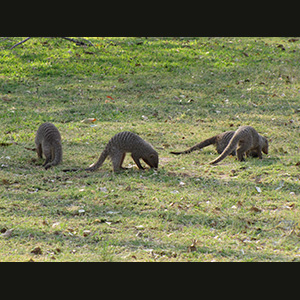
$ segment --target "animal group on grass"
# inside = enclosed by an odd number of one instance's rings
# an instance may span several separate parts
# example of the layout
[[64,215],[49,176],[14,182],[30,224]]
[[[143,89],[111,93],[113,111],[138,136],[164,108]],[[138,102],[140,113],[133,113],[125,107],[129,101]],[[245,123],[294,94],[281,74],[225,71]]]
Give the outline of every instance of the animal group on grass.
[[[210,164],[215,164],[226,158],[229,155],[236,155],[239,161],[244,161],[246,156],[257,157],[262,160],[262,152],[268,155],[268,142],[267,138],[261,135],[251,126],[241,126],[235,131],[226,131],[203,141],[182,152],[169,152],[174,155],[187,154],[210,145],[215,145],[217,151],[219,155],[217,158],[210,162]],[[159,157],[157,152],[152,145],[133,132],[123,131],[114,135],[108,142],[97,161],[87,168],[83,169],[64,169],[65,172],[82,170],[89,171],[94,171],[101,167],[107,157],[110,157],[113,167],[113,171],[117,172],[124,169],[122,166],[126,153],[131,153],[131,156],[139,169],[144,169],[140,162],[141,158],[150,168],[158,169]],[[44,155],[46,159],[43,165],[46,170],[62,162],[63,151],[62,150],[61,136],[59,131],[54,124],[47,122],[40,125],[37,131],[35,139],[36,149],[39,159]]]

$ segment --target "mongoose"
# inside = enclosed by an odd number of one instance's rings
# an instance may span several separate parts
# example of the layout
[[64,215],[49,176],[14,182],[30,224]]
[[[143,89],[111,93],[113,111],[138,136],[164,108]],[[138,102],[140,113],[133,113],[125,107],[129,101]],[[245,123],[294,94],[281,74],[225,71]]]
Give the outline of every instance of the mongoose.
[[88,171],[94,171],[100,167],[108,156],[111,158],[114,172],[123,169],[122,166],[126,153],[129,152],[139,169],[144,169],[140,163],[140,159],[141,159],[152,168],[158,168],[158,154],[149,143],[145,141],[135,133],[126,131],[115,134],[109,141],[99,158],[98,161],[85,170]]
[[[188,149],[184,151],[178,152],[171,152],[169,153],[177,155],[182,154],[188,154],[192,152],[192,151],[199,150],[210,145],[215,145],[218,154],[221,154],[228,144],[235,132],[236,131],[226,131],[226,132],[216,135],[203,141]],[[231,155],[235,155],[235,148],[231,153]]]
[[46,170],[53,166],[58,165],[62,160],[62,150],[61,137],[60,133],[56,127],[51,123],[48,122],[41,124],[37,131],[35,139],[36,149],[38,157],[41,158],[43,153],[46,159],[43,165]]
[[266,138],[257,133],[257,132],[253,127],[249,126],[240,126],[234,134],[229,143],[222,153],[214,160],[209,163],[212,164],[216,164],[222,160],[232,152],[232,150],[236,148],[237,157],[239,161],[245,161],[244,155],[246,154],[248,156],[253,153],[262,159],[262,150],[266,154],[268,154],[268,142]]

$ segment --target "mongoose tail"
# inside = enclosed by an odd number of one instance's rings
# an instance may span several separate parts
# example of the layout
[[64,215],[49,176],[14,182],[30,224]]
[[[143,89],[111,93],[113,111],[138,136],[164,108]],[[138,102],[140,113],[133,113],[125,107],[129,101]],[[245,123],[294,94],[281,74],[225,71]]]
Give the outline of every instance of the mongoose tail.
[[227,156],[235,149],[236,149],[237,145],[239,141],[239,137],[235,137],[233,136],[230,142],[224,150],[219,156],[219,157],[209,163],[211,164],[215,164],[219,162],[225,158]]
[[92,172],[96,170],[101,167],[105,160],[109,154],[107,147],[106,145],[106,147],[102,153],[101,154],[97,162],[93,164],[88,168],[84,169],[87,171],[92,171]]
[[[178,152],[171,152],[169,153],[177,155],[182,154],[187,154],[193,152],[191,151],[199,150],[210,145],[214,145],[215,146],[218,153],[221,154],[226,147],[230,141],[235,132],[236,131],[227,131],[220,134],[214,136],[203,141],[188,149],[184,151]],[[234,155],[235,155],[235,149],[229,154]]]
[[213,136],[213,137],[207,139],[186,150],[185,151],[177,152],[171,152],[169,153],[177,155],[184,154],[188,154],[194,151],[199,150],[212,144],[215,144],[217,141],[217,136]]
[[107,145],[106,147],[101,154],[97,162],[93,164],[88,168],[82,169],[84,168],[79,168],[65,169],[62,171],[67,172],[75,172],[84,170],[87,171],[94,171],[98,169],[103,163],[107,157],[108,156]]
[[64,169],[61,171],[66,172],[75,172],[85,170],[81,168],[73,168],[71,169]]

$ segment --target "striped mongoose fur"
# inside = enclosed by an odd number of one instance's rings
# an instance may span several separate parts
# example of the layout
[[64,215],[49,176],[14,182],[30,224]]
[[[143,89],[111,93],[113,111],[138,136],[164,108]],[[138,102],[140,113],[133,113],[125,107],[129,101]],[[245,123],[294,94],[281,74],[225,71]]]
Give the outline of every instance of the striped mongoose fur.
[[[188,154],[194,151],[199,150],[210,145],[215,145],[218,154],[221,154],[228,144],[235,132],[236,131],[227,131],[220,134],[214,136],[203,141],[188,149],[184,151],[178,152],[171,152],[169,153],[177,155],[182,154]],[[231,155],[235,155],[235,148],[231,153]]]
[[37,131],[35,139],[36,149],[38,157],[42,158],[43,153],[46,159],[43,165],[46,170],[53,166],[58,165],[62,160],[62,150],[61,137],[60,133],[56,127],[51,123],[47,122],[42,124],[41,124]]
[[115,134],[109,141],[99,158],[98,161],[85,170],[88,171],[94,171],[98,169],[103,163],[108,156],[110,157],[113,165],[114,172],[118,171],[122,169],[122,164],[124,160],[126,153],[130,153],[134,161],[139,169],[144,169],[140,162],[140,158],[148,165],[152,168],[158,168],[158,154],[149,143],[144,140],[136,134],[128,131],[125,131]]
[[248,156],[254,153],[256,154],[252,156],[257,156],[262,160],[262,150],[266,154],[268,154],[268,140],[264,137],[257,133],[257,132],[253,127],[249,126],[240,126],[234,134],[229,143],[222,153],[214,160],[209,163],[211,164],[215,164],[221,161],[227,156],[236,148],[237,159],[240,161],[244,161],[245,154]]

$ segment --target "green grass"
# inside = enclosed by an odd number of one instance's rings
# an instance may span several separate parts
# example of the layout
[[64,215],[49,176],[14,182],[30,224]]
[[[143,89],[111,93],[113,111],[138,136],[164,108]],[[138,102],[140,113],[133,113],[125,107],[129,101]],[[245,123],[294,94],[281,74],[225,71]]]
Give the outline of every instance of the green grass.
[[[22,38],[0,39],[0,230],[4,235],[0,236],[0,261],[274,261],[298,261],[300,256],[299,196],[300,192],[299,162],[300,58],[300,41],[289,42],[289,38],[268,38],[88,38],[94,46],[82,47],[58,38],[34,38],[12,50],[7,50]],[[108,140],[116,133],[125,130],[133,131],[152,144],[160,156],[159,171],[138,171],[129,155],[125,160],[125,166],[133,167],[119,174],[114,174],[109,159],[96,173],[63,173],[64,168],[86,167],[96,161]],[[185,156],[172,156],[169,151],[185,149],[211,136],[227,130],[235,130],[241,125],[251,125],[270,140],[269,153],[260,160],[253,158],[240,162],[229,156],[215,167],[207,163],[218,155],[212,146]],[[63,163],[45,172],[35,152],[25,149],[34,147],[34,136],[39,125],[46,121],[53,122],[61,132],[64,152]],[[97,118],[93,124],[81,123],[85,118]],[[4,233],[11,229],[12,233],[6,237]]]

